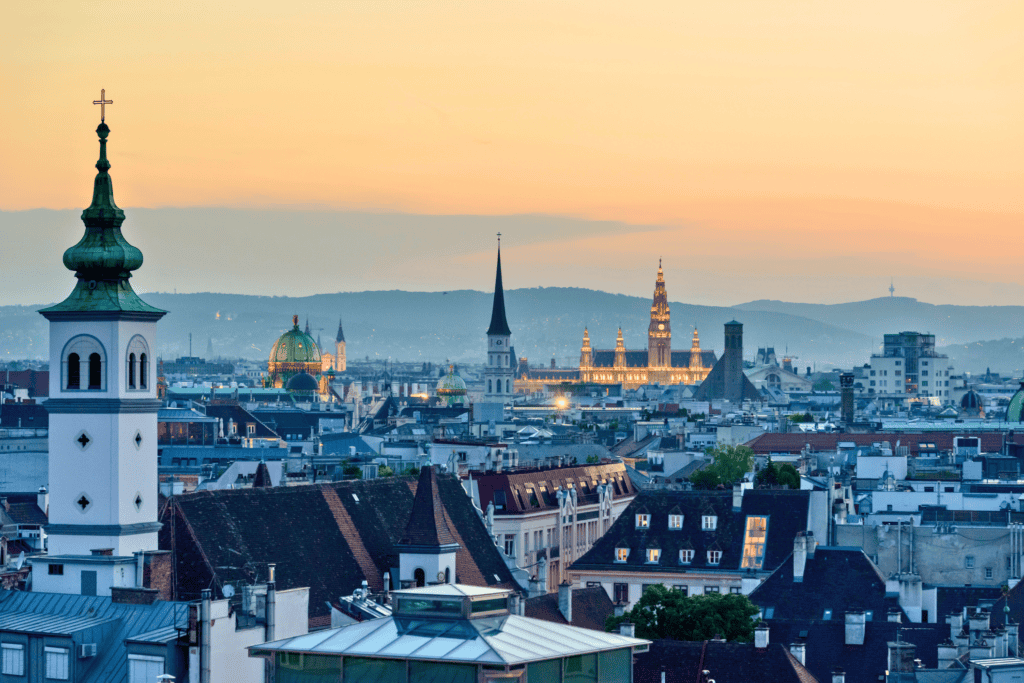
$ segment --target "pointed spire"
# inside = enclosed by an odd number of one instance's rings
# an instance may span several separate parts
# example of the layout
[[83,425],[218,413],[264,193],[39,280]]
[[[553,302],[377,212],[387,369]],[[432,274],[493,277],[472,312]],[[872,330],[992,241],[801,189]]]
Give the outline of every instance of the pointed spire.
[[420,474],[409,520],[399,545],[432,546],[448,546],[458,543],[446,520],[438,486],[436,469],[429,465],[422,468]]
[[273,486],[272,480],[267,466],[264,460],[261,459],[261,461],[258,465],[255,473],[252,486],[254,489],[263,488],[269,488]]
[[336,338],[336,342],[345,342],[345,340],[342,325],[342,321],[339,316],[339,323],[338,330]]
[[137,296],[128,281],[134,271],[142,266],[143,253],[124,238],[120,229],[126,214],[114,203],[112,182],[109,172],[111,165],[107,158],[107,138],[111,129],[102,121],[96,130],[100,142],[99,158],[95,165],[97,172],[94,181],[92,203],[80,214],[86,230],[79,242],[65,251],[63,257],[64,266],[74,272],[78,282],[72,294],[62,303],[39,312],[44,314],[74,311],[125,311],[150,314],[162,314],[166,312],[148,305]]
[[307,320],[306,320],[304,332],[307,336],[311,334],[311,331],[308,317],[307,315]]
[[499,335],[510,336],[511,332],[507,323],[503,290],[500,251],[500,234],[497,260],[496,277],[494,291],[491,320],[487,333],[489,335]]
[[618,329],[616,344],[617,347],[624,347],[624,341],[622,329],[620,326]]

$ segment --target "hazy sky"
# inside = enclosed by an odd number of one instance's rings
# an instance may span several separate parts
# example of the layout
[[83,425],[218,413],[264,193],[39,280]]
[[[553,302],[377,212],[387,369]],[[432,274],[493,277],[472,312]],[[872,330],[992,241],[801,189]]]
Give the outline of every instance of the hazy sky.
[[[522,266],[515,286],[578,284],[646,296],[659,255],[673,268],[678,285],[670,297],[704,303],[735,303],[756,297],[834,302],[882,294],[893,274],[902,294],[955,303],[1019,302],[1024,278],[1018,254],[1024,180],[1024,2],[861,2],[499,1],[192,2],[180,1],[17,3],[4,7],[9,30],[0,46],[0,121],[0,211],[4,236],[39,219],[26,209],[79,209],[89,200],[100,87],[107,89],[115,195],[121,207],[217,207],[333,210],[335,219],[253,220],[247,232],[225,222],[223,238],[213,212],[166,235],[137,234],[147,223],[131,215],[125,231],[135,243],[234,240],[209,251],[229,258],[178,280],[180,289],[246,292],[253,280],[247,251],[286,265],[329,254],[337,273],[277,293],[387,288],[481,288],[494,222],[416,220],[416,216],[559,216],[576,218],[551,235],[528,236],[539,224],[523,218],[522,242],[506,241]],[[375,234],[389,278],[358,255],[368,236],[349,234],[367,213],[402,213],[394,231]],[[158,264],[147,251],[151,289],[171,289],[176,263]],[[444,258],[475,266],[447,280],[436,264]],[[60,260],[29,239],[24,261]],[[39,297],[4,286],[0,302],[33,302]],[[61,223],[56,247],[65,248],[81,228]],[[286,239],[306,244],[307,253],[280,254]]]

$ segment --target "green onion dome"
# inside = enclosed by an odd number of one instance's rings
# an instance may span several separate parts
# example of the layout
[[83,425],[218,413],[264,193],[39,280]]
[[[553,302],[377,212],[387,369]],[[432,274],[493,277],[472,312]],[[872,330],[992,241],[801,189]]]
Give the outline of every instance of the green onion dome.
[[1021,381],[1021,386],[1011,399],[1007,409],[1006,422],[1022,422],[1022,413],[1024,413],[1024,380]]
[[298,315],[293,317],[293,328],[281,335],[272,348],[269,359],[270,363],[313,363],[320,364],[321,360],[320,351],[312,337],[301,330],[298,324]]
[[448,405],[452,405],[462,402],[463,398],[467,393],[467,388],[464,381],[454,370],[454,366],[450,366],[449,373],[444,377],[439,380],[436,386],[436,393],[440,399]]

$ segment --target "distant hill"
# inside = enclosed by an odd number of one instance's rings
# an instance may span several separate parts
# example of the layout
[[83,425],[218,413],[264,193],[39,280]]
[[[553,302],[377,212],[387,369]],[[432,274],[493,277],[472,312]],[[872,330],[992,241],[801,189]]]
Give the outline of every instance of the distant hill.
[[[332,348],[339,316],[343,318],[349,358],[371,357],[416,360],[481,362],[491,303],[491,293],[462,290],[443,293],[384,291],[325,294],[299,298],[250,296],[207,293],[191,294],[145,293],[147,302],[170,311],[158,327],[157,354],[170,358],[188,353],[188,334],[193,333],[193,354],[204,357],[211,338],[215,355],[265,359],[275,339],[291,325],[291,314],[299,314],[303,327],[308,316],[315,337],[319,335],[328,350]],[[548,364],[553,356],[560,364],[577,363],[584,325],[588,327],[595,348],[614,348],[617,327],[622,326],[628,348],[645,348],[651,300],[576,288],[532,288],[506,291],[507,307],[516,352],[536,364]],[[730,308],[672,303],[673,348],[689,349],[694,323],[700,331],[702,347],[721,355],[724,323],[736,318],[745,324],[745,355],[752,357],[758,345],[774,344],[780,353],[787,344],[801,366],[827,362],[847,365],[865,361],[871,349],[869,336],[785,312],[740,311]],[[0,350],[5,358],[44,358],[48,354],[46,321],[35,312],[40,307],[0,306]]]
[[1016,377],[1024,376],[1024,338],[1009,339],[1004,338],[999,340],[981,341],[942,347],[937,350],[953,358],[956,370],[964,370],[976,374],[984,374],[988,369],[1001,374]]
[[927,304],[908,297],[884,297],[858,302],[830,305],[788,303],[774,300],[760,300],[735,306],[736,310],[783,313],[807,318],[872,337],[881,346],[883,334],[904,331],[928,332],[936,335],[936,346],[964,344],[978,340],[1004,339],[1008,336],[1024,336],[1024,306],[967,306]]

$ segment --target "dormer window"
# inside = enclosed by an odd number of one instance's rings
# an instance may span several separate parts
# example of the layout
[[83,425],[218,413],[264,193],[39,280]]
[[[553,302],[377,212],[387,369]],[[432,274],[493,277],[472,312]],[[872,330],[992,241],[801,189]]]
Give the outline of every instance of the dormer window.
[[681,530],[683,525],[683,515],[679,514],[670,514],[668,517],[668,526],[669,530]]
[[620,563],[625,563],[629,555],[629,548],[625,547],[620,547],[615,549],[615,562]]
[[695,552],[693,549],[681,549],[679,552],[679,564],[691,564],[693,560]]
[[650,524],[650,514],[643,513],[636,515],[636,528],[640,529],[644,529],[649,528]]
[[717,565],[720,563],[722,555],[722,551],[718,550],[707,550],[708,565]]
[[648,548],[646,560],[647,564],[657,564],[660,560],[661,549],[656,548]]
[[717,515],[712,515],[706,514],[702,516],[702,529],[705,531],[712,531],[716,530],[717,526]]

